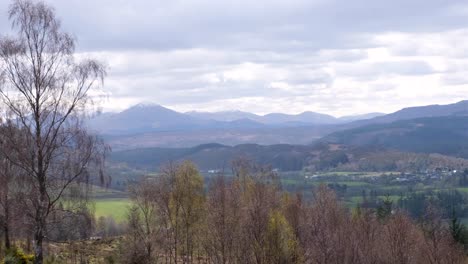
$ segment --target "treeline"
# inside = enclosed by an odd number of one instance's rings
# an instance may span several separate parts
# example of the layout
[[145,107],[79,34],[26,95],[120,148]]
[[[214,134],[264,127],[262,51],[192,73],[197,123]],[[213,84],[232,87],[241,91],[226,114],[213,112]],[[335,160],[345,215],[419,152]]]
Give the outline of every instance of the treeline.
[[187,162],[168,165],[158,177],[146,178],[131,189],[133,204],[128,216],[128,233],[125,237],[124,247],[119,258],[124,263],[335,263],[462,263],[466,260],[461,238],[465,231],[460,222],[448,223],[436,207],[428,205],[422,221],[416,222],[403,211],[397,210],[388,202],[376,209],[357,208],[351,211],[345,208],[329,188],[322,186],[313,191],[313,201],[306,201],[301,194],[290,194],[283,192],[276,175],[270,168],[253,164],[245,160],[239,160],[233,163],[233,179],[220,175],[211,181],[205,191],[202,178],[194,164]]
[[322,151],[316,159],[310,162],[309,168],[316,171],[325,171],[329,170],[344,171],[395,171],[416,172],[433,171],[439,168],[450,168],[453,170],[462,170],[468,167],[468,160],[460,158],[452,157],[433,153],[431,154],[403,152],[385,149],[381,148],[375,149],[360,147],[347,147],[343,149],[330,151],[328,150]]

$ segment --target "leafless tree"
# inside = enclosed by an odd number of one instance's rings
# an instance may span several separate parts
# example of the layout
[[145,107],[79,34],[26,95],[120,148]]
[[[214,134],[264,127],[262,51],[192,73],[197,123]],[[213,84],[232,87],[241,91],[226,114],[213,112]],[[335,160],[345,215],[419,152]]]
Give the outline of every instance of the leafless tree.
[[426,208],[424,219],[421,224],[421,229],[425,238],[421,246],[423,254],[423,261],[432,264],[438,264],[461,263],[462,250],[456,244],[451,235],[447,224],[443,220],[441,210],[430,204]]
[[177,164],[173,163],[169,163],[161,169],[161,174],[156,178],[157,183],[154,191],[155,195],[154,197],[157,207],[157,213],[159,217],[159,223],[164,231],[164,244],[162,242],[164,254],[166,258],[166,263],[177,263],[177,254],[179,251],[180,237],[179,239],[180,220],[178,219],[180,214],[180,204],[173,202],[172,193],[175,188],[177,173]]
[[349,244],[347,248],[347,259],[349,263],[372,264],[379,263],[379,246],[381,243],[381,226],[374,211],[370,209],[364,209],[356,208],[348,226],[349,232]]
[[14,179],[14,170],[12,164],[5,158],[0,155],[0,212],[0,221],[4,237],[5,248],[6,250],[10,249],[11,245],[11,236],[10,238],[11,231],[12,219],[14,207],[14,194],[11,190]]
[[[74,53],[75,41],[70,35],[62,31],[53,9],[42,2],[35,3],[29,0],[15,0],[9,8],[9,18],[17,36],[0,38],[0,100],[6,107],[7,118],[16,125],[8,132],[2,149],[3,154],[16,166],[29,176],[28,214],[34,226],[34,243],[35,263],[43,263],[43,242],[47,235],[47,220],[59,201],[70,194],[70,187],[88,183],[90,179],[90,165],[101,163],[105,149],[98,138],[87,133],[82,124],[82,118],[87,112],[94,99],[89,94],[99,88],[105,74],[103,66],[94,60],[84,59],[78,60]],[[17,135],[20,128],[24,133]]]
[[[200,236],[205,213],[205,197],[202,178],[194,164],[190,162],[171,163],[162,168],[161,172],[158,176],[145,178],[139,183],[131,187],[131,196],[134,205],[129,216],[130,237],[140,246],[128,248],[134,253],[127,254],[131,262],[136,259],[138,263],[154,263],[161,261],[167,263],[194,263],[196,259],[194,253],[199,252],[203,249]],[[139,258],[144,255],[144,261]]]
[[421,263],[417,256],[418,252],[421,248],[421,240],[422,238],[416,227],[409,217],[400,212],[391,217],[382,227],[383,231],[382,238],[382,242],[379,254],[380,260],[381,262],[388,261],[388,263]]
[[[146,179],[133,193],[138,197],[133,201],[138,211],[131,214],[129,221],[131,228],[128,236],[134,240],[129,247],[135,253],[128,263],[146,263],[149,254],[142,258],[146,239],[150,235],[140,231],[151,229],[160,235],[153,236],[151,248],[156,247],[161,252],[159,260],[163,263],[313,263],[327,264],[331,263],[368,264],[391,263],[462,263],[465,259],[463,253],[450,236],[446,224],[439,218],[427,215],[428,220],[420,227],[407,215],[400,211],[393,212],[382,222],[373,209],[356,209],[351,213],[338,199],[332,190],[323,185],[315,189],[312,201],[303,200],[302,195],[298,194],[294,197],[284,192],[270,178],[271,173],[263,166],[240,162],[236,164],[237,177],[226,178],[222,176],[212,179],[206,196],[203,191],[201,177],[192,163],[186,162],[179,164],[168,164],[157,177]],[[200,255],[197,259],[191,255],[195,252]],[[147,224],[145,219],[151,219]]]
[[302,221],[301,240],[304,250],[304,256],[306,263],[346,263],[346,247],[349,243],[346,227],[349,219],[343,207],[339,202],[334,192],[325,186],[320,186],[314,194],[314,199],[311,207],[307,207],[304,215],[306,219]]
[[158,217],[156,213],[157,207],[156,199],[157,193],[154,192],[157,188],[157,180],[150,178],[144,179],[139,183],[130,187],[130,192],[133,203],[135,207],[133,210],[137,213],[129,216],[129,226],[134,237],[139,241],[138,245],[144,249],[144,255],[145,263],[152,263],[156,261],[156,245],[161,232],[163,231],[162,226],[158,222]]
[[207,198],[207,202],[206,235],[204,239],[205,249],[210,259],[215,263],[233,263],[235,259],[237,244],[242,243],[239,235],[240,227],[240,219],[239,219],[241,208],[240,194],[238,184],[233,184],[232,181],[228,181],[224,175],[218,175],[211,183]]

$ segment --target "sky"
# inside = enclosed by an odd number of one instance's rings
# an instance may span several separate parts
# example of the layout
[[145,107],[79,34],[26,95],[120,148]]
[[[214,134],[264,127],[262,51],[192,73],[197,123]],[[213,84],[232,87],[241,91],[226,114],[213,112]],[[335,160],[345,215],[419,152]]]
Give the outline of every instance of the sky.
[[[234,1],[222,0],[45,0],[55,9],[65,31],[72,33],[77,40],[78,56],[95,58],[107,65],[108,73],[104,88],[107,98],[102,105],[104,111],[120,111],[140,102],[152,102],[180,111],[214,111],[239,110],[262,114],[274,112],[293,113],[312,111],[340,116],[373,112],[391,112],[410,106],[453,103],[468,98],[468,0],[238,0]],[[0,0],[0,34],[9,33],[8,11],[9,0]]]

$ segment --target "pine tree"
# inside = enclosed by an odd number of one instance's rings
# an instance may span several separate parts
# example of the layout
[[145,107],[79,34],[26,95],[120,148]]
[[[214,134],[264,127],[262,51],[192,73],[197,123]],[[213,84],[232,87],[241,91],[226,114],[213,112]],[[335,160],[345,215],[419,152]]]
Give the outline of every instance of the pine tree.
[[393,202],[389,196],[388,194],[377,209],[377,216],[379,220],[384,220],[388,218],[392,213]]
[[465,225],[461,223],[454,210],[452,213],[452,217],[451,218],[449,227],[451,234],[453,238],[457,243],[462,244],[466,249],[468,240],[467,237],[467,231]]

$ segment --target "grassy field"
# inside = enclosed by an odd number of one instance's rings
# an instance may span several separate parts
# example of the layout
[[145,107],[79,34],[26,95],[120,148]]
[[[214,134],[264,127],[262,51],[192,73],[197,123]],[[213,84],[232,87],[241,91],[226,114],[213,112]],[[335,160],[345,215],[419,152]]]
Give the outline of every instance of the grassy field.
[[96,218],[103,216],[107,217],[111,216],[118,222],[126,221],[125,220],[127,214],[128,208],[130,205],[130,200],[127,198],[99,198],[101,199],[96,199],[95,204],[95,212]]
[[346,176],[348,176],[353,177],[351,176],[368,177],[377,177],[382,175],[399,174],[399,172],[388,171],[382,172],[351,172],[343,171],[340,171],[336,172],[321,172],[316,174],[322,177]]
[[95,187],[93,189],[93,193],[95,204],[95,214],[96,218],[103,216],[107,217],[111,216],[118,222],[125,221],[128,209],[130,205],[130,200],[127,193],[120,191]]
[[370,184],[365,182],[359,181],[339,181],[337,182],[326,182],[326,184],[329,184],[334,183],[342,185],[346,185],[350,187],[363,187],[370,186]]

